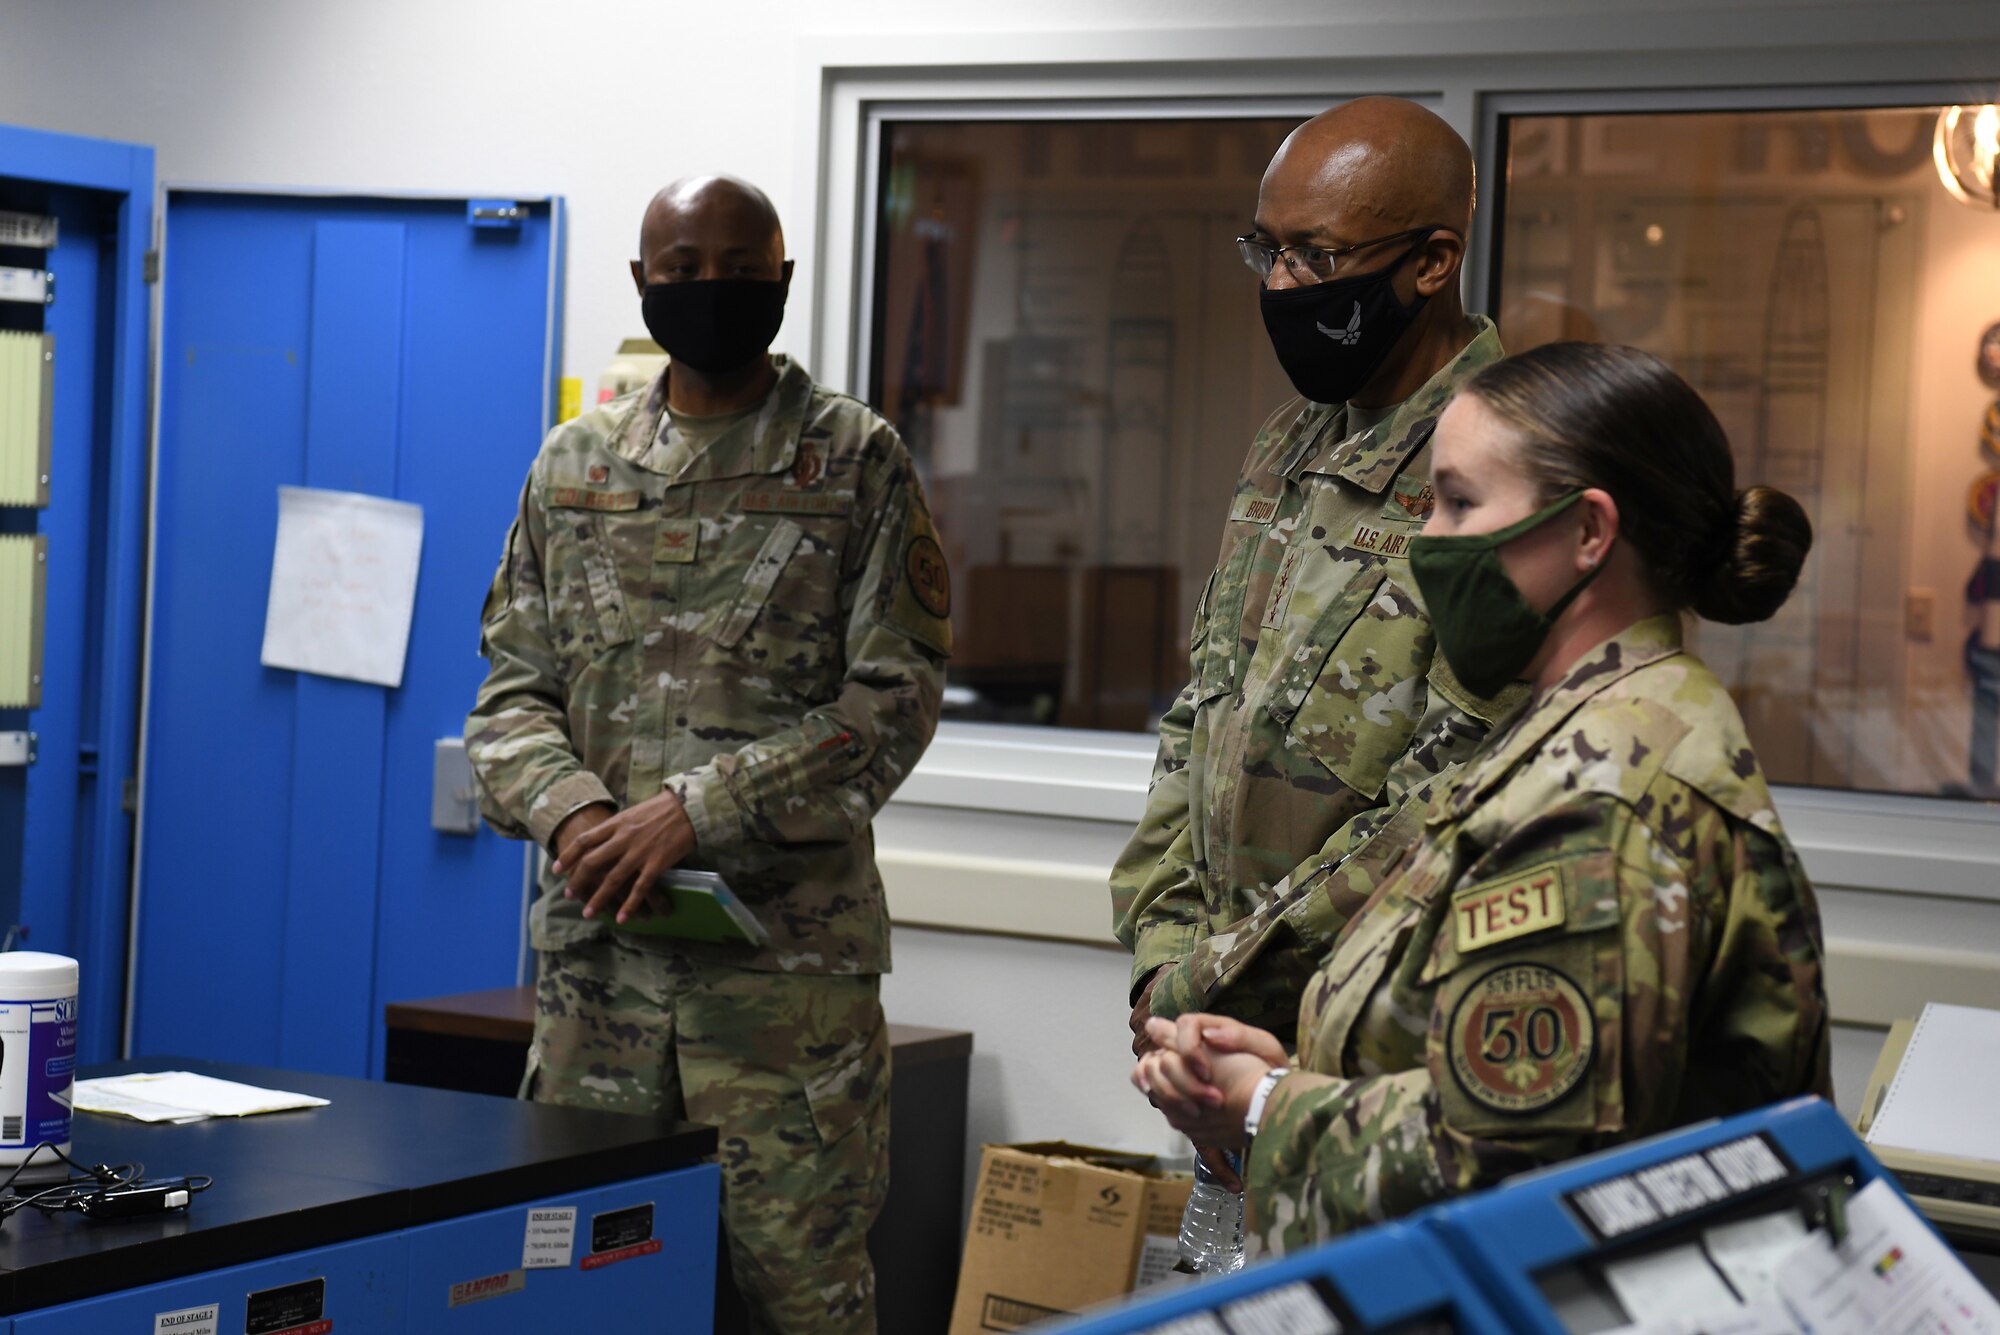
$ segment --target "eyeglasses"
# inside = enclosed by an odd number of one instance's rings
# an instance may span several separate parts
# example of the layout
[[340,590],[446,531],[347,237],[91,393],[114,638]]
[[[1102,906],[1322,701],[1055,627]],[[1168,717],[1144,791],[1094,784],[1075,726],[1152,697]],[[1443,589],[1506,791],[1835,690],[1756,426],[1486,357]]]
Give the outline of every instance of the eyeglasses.
[[1400,240],[1427,236],[1439,230],[1451,230],[1438,225],[1414,228],[1346,246],[1327,248],[1312,246],[1274,246],[1252,235],[1238,236],[1235,243],[1244,262],[1261,279],[1267,277],[1281,258],[1292,277],[1303,282],[1327,281],[1335,276],[1341,259],[1356,252]]

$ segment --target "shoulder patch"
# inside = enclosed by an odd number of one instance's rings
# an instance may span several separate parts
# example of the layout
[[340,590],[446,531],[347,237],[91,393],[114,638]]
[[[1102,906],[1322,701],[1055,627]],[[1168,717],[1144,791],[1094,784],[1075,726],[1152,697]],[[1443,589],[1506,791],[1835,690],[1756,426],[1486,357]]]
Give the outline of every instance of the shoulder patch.
[[1591,1067],[1596,1047],[1596,1021],[1589,999],[1577,982],[1559,968],[1541,963],[1523,962],[1500,964],[1476,978],[1460,996],[1451,1013],[1446,1036],[1446,1056],[1456,1082],[1468,1099],[1487,1110],[1509,1116],[1531,1116],[1561,1101],[1579,1085]]
[[1463,955],[1564,924],[1567,916],[1568,890],[1563,862],[1549,862],[1515,874],[1460,889],[1452,894],[1451,911],[1455,947]]
[[888,595],[880,616],[884,625],[941,654],[949,656],[952,645],[950,615],[952,603],[950,573],[930,517],[921,503],[913,498],[899,548],[892,558],[896,568],[883,572]]
[[925,613],[934,618],[948,619],[951,608],[951,592],[949,574],[942,551],[935,539],[927,535],[918,535],[910,540],[906,548],[903,573],[911,594]]

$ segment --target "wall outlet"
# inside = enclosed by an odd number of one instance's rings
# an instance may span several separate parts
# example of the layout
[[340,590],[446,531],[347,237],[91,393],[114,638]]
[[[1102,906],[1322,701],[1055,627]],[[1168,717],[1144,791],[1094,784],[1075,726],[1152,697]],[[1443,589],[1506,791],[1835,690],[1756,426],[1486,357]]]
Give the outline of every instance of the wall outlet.
[[1906,594],[1906,637],[1913,642],[1928,643],[1934,638],[1936,597],[1932,589],[1913,588]]

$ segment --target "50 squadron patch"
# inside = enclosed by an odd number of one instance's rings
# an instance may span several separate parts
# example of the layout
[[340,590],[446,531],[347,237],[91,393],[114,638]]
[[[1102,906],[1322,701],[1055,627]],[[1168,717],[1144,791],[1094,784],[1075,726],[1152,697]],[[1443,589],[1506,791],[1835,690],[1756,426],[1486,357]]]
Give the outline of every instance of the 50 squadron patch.
[[1579,1083],[1590,1067],[1595,1047],[1595,1021],[1589,1000],[1575,982],[1558,970],[1537,963],[1512,963],[1495,966],[1472,983],[1454,1007],[1446,1038],[1448,1060],[1459,1086],[1470,1099],[1488,1110],[1510,1115],[1530,1115],[1561,1100]]
[[905,555],[905,576],[912,594],[921,608],[932,617],[942,620],[950,616],[951,594],[949,575],[943,553],[936,540],[926,534],[918,536],[910,542]]

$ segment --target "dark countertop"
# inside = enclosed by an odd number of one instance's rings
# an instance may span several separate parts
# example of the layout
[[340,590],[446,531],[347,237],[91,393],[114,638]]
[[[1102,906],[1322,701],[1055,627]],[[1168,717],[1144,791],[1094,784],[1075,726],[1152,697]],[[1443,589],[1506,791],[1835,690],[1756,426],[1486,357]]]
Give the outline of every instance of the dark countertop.
[[[526,1045],[532,1040],[534,997],[532,985],[457,994],[386,1005],[385,1016],[388,1029]],[[970,1055],[973,1036],[968,1032],[890,1022],[889,1029],[894,1063],[901,1068]]]
[[330,1099],[330,1107],[173,1126],[77,1113],[71,1155],[82,1164],[142,1161],[151,1177],[209,1174],[216,1182],[183,1213],[107,1222],[22,1209],[0,1226],[0,1313],[19,1312],[226,1266],[673,1170],[713,1156],[717,1140],[714,1128],[405,1085],[169,1057],[85,1068],[81,1077],[178,1069]]

